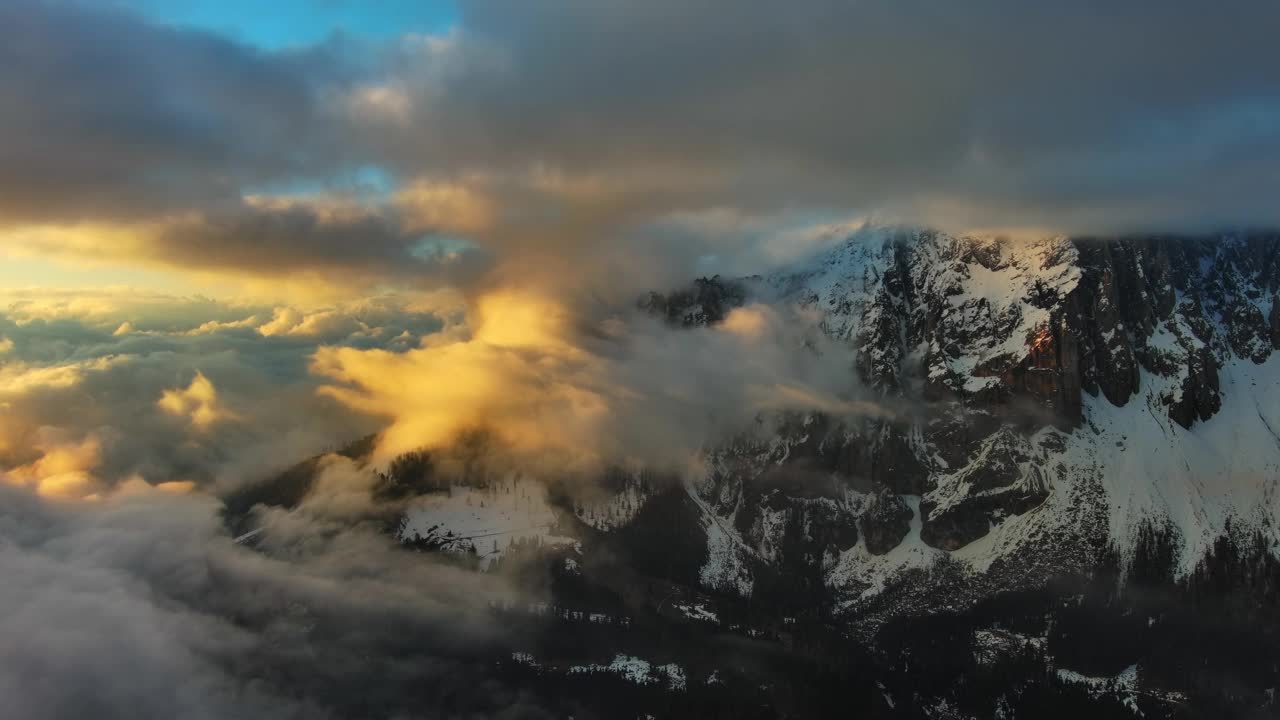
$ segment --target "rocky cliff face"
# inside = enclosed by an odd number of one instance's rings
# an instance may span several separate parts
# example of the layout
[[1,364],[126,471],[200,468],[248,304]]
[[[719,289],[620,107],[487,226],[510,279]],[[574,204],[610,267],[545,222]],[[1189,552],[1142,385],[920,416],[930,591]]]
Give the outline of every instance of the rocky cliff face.
[[1217,539],[1234,531],[1277,532],[1280,411],[1280,309],[1280,237],[1273,235],[1019,241],[951,236],[937,231],[864,230],[806,263],[745,282],[746,291],[718,279],[702,280],[684,304],[663,298],[662,314],[685,325],[716,321],[729,305],[745,302],[790,303],[819,311],[824,332],[856,349],[856,371],[900,420],[800,417],[784,423],[771,440],[716,449],[708,454],[707,475],[691,487],[716,525],[710,562],[705,578],[731,578],[735,588],[760,567],[797,563],[822,576],[829,587],[857,607],[911,571],[959,560],[969,576],[980,576],[1030,556],[1053,563],[1087,564],[1111,549],[1129,555],[1143,527],[1167,528],[1177,545],[1176,572],[1189,573]]

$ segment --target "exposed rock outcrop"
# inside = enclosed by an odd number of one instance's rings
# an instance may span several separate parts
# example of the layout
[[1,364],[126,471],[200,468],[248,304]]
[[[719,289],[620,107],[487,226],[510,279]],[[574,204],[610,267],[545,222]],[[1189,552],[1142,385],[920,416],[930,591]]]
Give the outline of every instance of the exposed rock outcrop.
[[900,496],[886,489],[875,495],[859,519],[868,552],[874,555],[883,555],[899,545],[909,532],[912,512]]

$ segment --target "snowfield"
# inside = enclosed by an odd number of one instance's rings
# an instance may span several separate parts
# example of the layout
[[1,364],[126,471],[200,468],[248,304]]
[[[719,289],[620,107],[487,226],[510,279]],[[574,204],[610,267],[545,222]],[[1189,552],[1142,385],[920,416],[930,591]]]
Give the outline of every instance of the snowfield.
[[548,501],[546,488],[540,481],[524,475],[512,474],[483,488],[455,485],[444,493],[436,493],[419,497],[405,513],[399,534],[401,541],[424,540],[440,541],[447,550],[474,550],[481,558],[482,569],[501,556],[512,543],[536,542],[548,545],[575,544],[575,539],[553,534],[552,530],[557,524],[557,516]]

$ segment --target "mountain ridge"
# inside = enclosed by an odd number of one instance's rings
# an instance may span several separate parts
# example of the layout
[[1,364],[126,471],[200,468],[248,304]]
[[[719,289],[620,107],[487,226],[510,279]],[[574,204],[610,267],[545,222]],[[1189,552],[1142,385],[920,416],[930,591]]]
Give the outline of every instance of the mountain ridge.
[[534,579],[545,602],[496,609],[505,624],[532,628],[495,667],[549,702],[589,717],[632,713],[700,717],[711,705],[761,717],[846,715],[852,698],[867,716],[916,718],[1273,717],[1280,642],[1280,338],[1276,325],[1280,240],[1275,235],[1115,240],[1052,238],[1023,242],[896,228],[866,228],[803,261],[748,279],[702,278],[672,292],[647,294],[639,306],[671,326],[696,332],[756,303],[800,306],[834,342],[848,344],[861,385],[880,403],[910,411],[841,417],[817,412],[773,412],[743,433],[704,449],[697,469],[680,477],[633,465],[607,468],[593,484],[540,475],[503,462],[450,462],[451,452],[482,460],[498,450],[482,438],[404,456],[377,478],[402,521],[388,524],[406,551],[441,553],[474,570]]
[[[1273,538],[1277,519],[1275,477],[1280,466],[1271,408],[1278,404],[1266,391],[1280,383],[1279,334],[1280,241],[1275,234],[1210,238],[1165,237],[1111,241],[1057,237],[1023,242],[898,229],[865,229],[800,266],[750,281],[755,297],[818,308],[826,334],[853,345],[863,380],[889,397],[915,397],[928,403],[934,418],[905,424],[875,419],[841,431],[836,469],[866,492],[918,497],[921,538],[928,547],[958,552],[1055,498],[1076,495],[1058,514],[1077,512],[1091,481],[1100,483],[1107,498],[1107,540],[1129,555],[1142,520],[1173,528],[1183,546],[1179,574],[1190,573],[1232,517],[1237,530],[1258,529]],[[1133,471],[1122,458],[1125,448],[1153,453],[1158,446],[1178,456],[1180,447],[1208,451],[1208,462],[1181,457],[1185,472],[1160,464],[1172,477],[1123,483],[1115,478]],[[1231,439],[1220,432],[1225,401],[1228,421],[1252,426],[1246,446],[1257,450],[1224,469],[1214,464],[1228,456]],[[701,485],[707,497],[725,493],[713,476]],[[1262,397],[1248,403],[1239,392],[1262,384]],[[1228,485],[1225,495],[1206,476]],[[1003,531],[990,544],[1012,541]],[[1114,505],[1128,491],[1128,504]]]

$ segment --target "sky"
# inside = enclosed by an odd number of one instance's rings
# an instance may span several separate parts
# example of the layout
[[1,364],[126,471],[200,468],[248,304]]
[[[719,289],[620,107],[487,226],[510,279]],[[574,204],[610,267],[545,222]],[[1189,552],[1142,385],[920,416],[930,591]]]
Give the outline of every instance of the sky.
[[[1274,194],[1280,166],[1280,72],[1269,44],[1280,10],[1263,2],[1028,3],[987,0],[965,3],[811,0],[797,5],[559,0],[531,3],[286,0],[276,3],[132,0],[9,0],[0,7],[0,316],[0,400],[9,411],[0,436],[0,466],[36,489],[56,470],[65,494],[95,495],[135,476],[227,488],[245,480],[242,458],[279,431],[274,392],[326,405],[314,432],[295,431],[297,453],[383,426],[386,454],[437,440],[481,416],[509,418],[512,438],[549,446],[573,444],[535,431],[551,416],[578,432],[654,408],[627,401],[670,382],[640,368],[691,365],[726,342],[778,342],[789,319],[767,314],[741,325],[767,328],[752,338],[700,337],[678,348],[631,316],[636,296],[707,274],[746,275],[784,264],[859,226],[897,224],[1023,234],[1186,232],[1280,225]],[[201,451],[179,458],[133,442],[116,418],[142,413]],[[825,368],[796,367],[781,354],[756,350],[769,363],[744,372],[743,383],[771,372],[803,386],[830,386]],[[174,392],[210,398],[221,411],[194,402],[159,403]],[[106,414],[65,412],[74,392]],[[130,407],[112,408],[104,393],[129,386]],[[416,378],[469,378],[446,389]],[[739,411],[750,404],[729,394],[718,401]]]
[[[636,311],[636,297],[705,275],[745,276],[785,264],[861,228],[901,225],[1020,235],[1191,232],[1280,226],[1280,56],[1273,51],[1280,4],[1267,1],[807,0],[789,3],[667,0],[3,0],[0,4],[0,574],[22,580],[0,585],[0,698],[32,698],[15,716],[65,717],[91,708],[102,717],[195,717],[321,717],[325,714],[231,670],[312,660],[316,687],[398,677],[395,662],[350,668],[370,619],[396,616],[433,639],[435,682],[456,685],[469,658],[450,649],[493,636],[454,596],[501,597],[512,588],[388,554],[368,500],[375,467],[414,447],[446,447],[459,433],[485,426],[509,452],[579,469],[622,457],[679,466],[707,440],[782,398],[839,398],[862,414],[886,411],[860,395],[848,347],[825,345],[802,316],[751,303],[715,327],[677,333]],[[222,498],[300,461],[377,433],[373,466],[327,458],[325,491],[296,513],[266,513],[276,558],[238,551],[217,519]],[[324,608],[325,643],[298,646],[297,603]],[[468,709],[482,716],[518,701],[487,685]],[[32,667],[65,679],[58,693],[43,693]],[[30,627],[74,629],[49,641]],[[86,604],[86,586],[113,602]]]
[[[479,417],[509,419],[511,440],[549,446],[573,445],[538,428],[626,427],[627,413],[670,411],[633,402],[670,382],[641,368],[715,368],[700,359],[727,344],[778,342],[789,319],[752,309],[754,336],[702,336],[679,348],[632,316],[636,296],[708,274],[752,274],[793,261],[839,234],[869,224],[1028,234],[1187,232],[1280,225],[1280,74],[1269,36],[1280,9],[1264,2],[1036,3],[984,0],[968,3],[811,0],[798,5],[560,0],[532,3],[285,0],[267,5],[237,0],[8,0],[0,11],[0,401],[9,411],[0,428],[0,467],[30,487],[92,497],[134,477],[229,488],[252,474],[243,463],[287,423],[272,411],[286,395],[325,405],[313,430],[292,432],[299,454],[381,426],[387,454],[438,440]],[[773,373],[802,386],[831,389],[826,368],[795,366],[782,354],[756,348],[764,363],[738,378],[744,385]],[[183,456],[134,442],[118,418],[144,416],[195,449]],[[728,392],[717,402],[740,411],[751,403]],[[103,414],[66,412],[72,401],[104,408]],[[448,387],[418,378],[467,378]],[[641,447],[662,444],[621,433]]]
[[406,33],[425,34],[447,33],[457,21],[457,10],[452,0],[376,0],[369,2],[354,0],[279,0],[267,6],[253,0],[119,0],[118,6],[136,12],[157,23],[181,27],[197,28],[229,37],[243,43],[267,50],[276,50],[303,47],[321,42],[335,34],[348,34],[370,39],[389,40]]
[[450,287],[473,293],[507,279],[513,267],[544,288],[577,267],[639,266],[625,290],[703,270],[748,271],[775,258],[756,255],[761,227],[796,231],[837,217],[940,227],[1096,234],[1256,227],[1280,221],[1271,197],[1280,145],[1280,90],[1266,33],[1277,10],[1257,0],[1232,0],[1212,8],[1185,0],[1115,6],[982,0],[967,4],[809,1],[789,9],[706,3],[555,0],[537,3],[285,0],[267,5],[238,0],[12,0],[2,9],[7,60],[0,72],[0,249],[10,265],[0,277],[24,276],[27,285],[74,284],[86,267],[129,284],[177,292],[189,287],[312,303],[389,290]]

